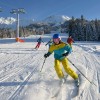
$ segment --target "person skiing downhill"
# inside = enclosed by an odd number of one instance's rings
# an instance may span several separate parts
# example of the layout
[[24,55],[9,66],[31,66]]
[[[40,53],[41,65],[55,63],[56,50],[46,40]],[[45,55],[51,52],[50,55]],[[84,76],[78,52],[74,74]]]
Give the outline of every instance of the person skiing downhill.
[[67,40],[67,42],[70,46],[72,49],[72,44],[74,41],[72,38],[72,36],[69,36]]
[[42,42],[43,42],[41,37],[36,41],[38,42],[35,48],[36,49],[38,49],[40,47],[41,43]]
[[45,45],[46,47],[48,44],[50,49],[50,45],[51,46],[53,42],[51,38]]
[[73,71],[70,67],[68,63],[68,59],[65,57],[68,56],[71,52],[72,48],[67,44],[61,41],[61,39],[59,35],[60,34],[54,34],[53,37],[53,43],[50,47],[47,53],[45,54],[44,55],[45,58],[49,57],[54,51],[54,59],[55,57],[54,66],[55,70],[58,76],[62,83],[63,82],[65,81],[65,77],[62,70],[60,66],[60,64],[61,62],[63,66],[66,73],[70,75],[75,81],[77,84],[78,82],[78,74]]

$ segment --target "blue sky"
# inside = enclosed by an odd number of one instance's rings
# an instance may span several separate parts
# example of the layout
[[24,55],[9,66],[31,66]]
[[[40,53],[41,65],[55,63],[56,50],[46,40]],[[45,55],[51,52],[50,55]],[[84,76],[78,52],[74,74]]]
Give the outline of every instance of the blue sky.
[[97,18],[100,19],[100,0],[0,0],[0,7],[2,8],[3,12],[0,12],[0,17],[6,17],[10,16],[15,17],[15,15],[10,14],[10,12],[12,9],[23,8],[26,10],[26,14],[20,15],[20,18],[23,19],[28,19],[41,20],[51,15],[65,15],[70,17],[73,16],[76,18],[78,18],[82,15],[84,15],[85,18],[90,20],[93,19]]

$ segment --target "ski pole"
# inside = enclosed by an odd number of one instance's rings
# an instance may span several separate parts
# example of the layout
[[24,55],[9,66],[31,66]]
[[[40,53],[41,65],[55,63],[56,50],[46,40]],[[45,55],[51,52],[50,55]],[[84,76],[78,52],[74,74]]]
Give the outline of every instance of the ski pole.
[[79,69],[75,66],[76,65],[72,63],[71,60],[70,60],[67,58],[70,63],[83,75],[89,82],[97,87],[97,85],[89,80]]
[[45,58],[42,66],[40,72],[42,71],[44,64],[46,60],[46,58]]

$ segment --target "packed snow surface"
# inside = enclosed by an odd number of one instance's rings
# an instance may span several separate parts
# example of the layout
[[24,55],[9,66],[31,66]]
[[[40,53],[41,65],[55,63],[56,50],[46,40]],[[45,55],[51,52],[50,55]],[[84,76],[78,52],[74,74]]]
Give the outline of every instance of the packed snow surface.
[[[36,36],[25,38],[27,42],[21,43],[17,43],[12,39],[4,39],[0,40],[0,100],[100,100],[100,50],[100,42],[91,43],[89,42],[77,42],[73,44],[73,52],[67,57],[89,80],[90,81],[94,83],[96,85],[91,84],[81,73],[81,79],[82,79],[80,87],[79,95],[75,97],[77,87],[76,87],[73,79],[69,76],[68,77],[66,82],[60,91],[58,96],[54,98],[51,97],[56,93],[60,86],[59,85],[59,80],[56,74],[54,67],[54,59],[53,54],[48,58],[46,60],[43,67],[42,71],[40,72],[41,69],[44,61],[44,55],[48,50],[48,46],[44,45],[49,41],[52,36],[50,35],[44,36],[46,35],[42,35],[42,36],[44,43],[42,43],[39,49],[35,51],[34,47],[36,46],[36,39],[40,36]],[[78,73],[80,72],[69,62],[70,67]],[[67,37],[63,35],[62,40],[66,42]],[[10,40],[9,41],[9,42],[6,41]],[[62,65],[61,66],[63,69]]]

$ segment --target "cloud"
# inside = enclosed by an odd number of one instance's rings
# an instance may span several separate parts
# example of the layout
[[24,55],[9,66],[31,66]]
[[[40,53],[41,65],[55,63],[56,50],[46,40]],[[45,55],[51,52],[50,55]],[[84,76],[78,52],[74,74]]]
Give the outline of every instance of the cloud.
[[8,18],[1,17],[0,20],[0,24],[7,24],[5,25],[13,24],[15,21],[16,23],[16,19],[12,17],[6,17]]

